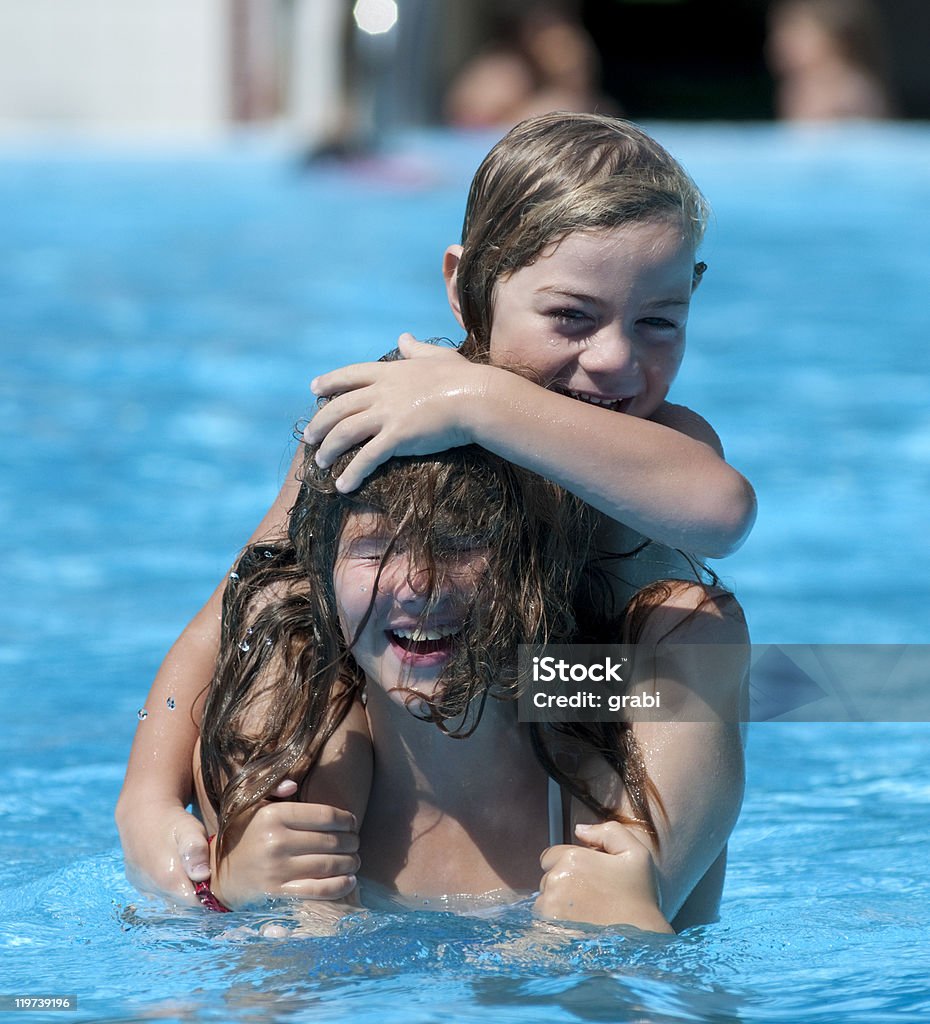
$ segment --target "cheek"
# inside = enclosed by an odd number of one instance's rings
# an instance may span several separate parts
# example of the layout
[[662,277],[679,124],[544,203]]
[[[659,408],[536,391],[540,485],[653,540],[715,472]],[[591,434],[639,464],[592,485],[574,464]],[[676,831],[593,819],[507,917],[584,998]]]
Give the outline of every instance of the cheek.
[[345,568],[336,570],[333,577],[336,609],[339,625],[346,643],[351,643],[371,604],[373,573],[365,572],[355,568]]
[[490,350],[490,362],[497,366],[509,367],[538,376],[544,380],[556,377],[571,371],[575,359],[566,353],[564,345],[547,324],[525,317],[519,320],[501,322],[499,330],[497,321],[491,335]]
[[465,604],[471,603],[476,597],[489,569],[489,559],[487,553],[480,553],[466,559],[450,573],[450,581],[458,599]]
[[345,600],[347,589],[343,576],[338,571],[334,576],[335,603],[338,622],[345,643],[350,643],[354,630],[352,613]]
[[669,387],[674,380],[684,358],[684,340],[678,344],[655,349],[647,361],[647,370],[655,387]]

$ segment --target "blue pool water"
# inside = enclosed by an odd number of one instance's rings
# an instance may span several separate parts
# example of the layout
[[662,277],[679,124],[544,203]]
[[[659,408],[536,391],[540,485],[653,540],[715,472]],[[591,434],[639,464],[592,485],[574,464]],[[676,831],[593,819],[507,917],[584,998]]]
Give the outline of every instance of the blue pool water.
[[[0,162],[0,434],[7,587],[0,650],[0,994],[78,994],[79,1009],[53,1020],[399,1021],[898,1022],[930,1019],[926,841],[930,811],[930,727],[925,724],[763,725],[751,731],[747,798],[734,838],[722,921],[671,941],[596,930],[580,937],[533,922],[525,906],[481,916],[380,911],[348,920],[335,935],[282,943],[261,939],[223,918],[139,900],[123,878],[112,813],[140,704],[163,652],[227,566],[272,497],[288,460],[291,425],[309,409],[307,381],[325,368],[382,353],[401,330],[457,336],[440,288],[439,255],[458,232],[467,180],[490,140],[434,135],[405,139],[380,167],[295,169],[284,155],[259,148],[170,156],[58,151],[6,152]],[[717,215],[703,255],[710,266],[692,316],[689,353],[674,396],[707,415],[760,495],[760,519],[745,549],[717,567],[743,600],[758,643],[929,643],[930,557],[926,511],[930,482],[930,359],[928,353],[930,129],[894,126],[796,135],[772,127],[655,128],[706,189]]]

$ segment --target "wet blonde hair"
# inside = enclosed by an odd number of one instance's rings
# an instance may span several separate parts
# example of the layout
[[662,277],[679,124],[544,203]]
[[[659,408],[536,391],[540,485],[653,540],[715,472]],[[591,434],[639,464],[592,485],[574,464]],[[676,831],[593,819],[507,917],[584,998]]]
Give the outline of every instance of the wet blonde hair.
[[612,228],[631,223],[660,220],[680,223],[683,236],[696,252],[704,234],[709,215],[708,203],[683,167],[658,143],[633,123],[604,115],[556,112],[524,120],[491,149],[473,178],[467,203],[462,235],[463,250],[457,272],[458,297],[467,334],[462,353],[484,362],[489,354],[494,284],[506,275],[533,262],[546,247],[573,232]]

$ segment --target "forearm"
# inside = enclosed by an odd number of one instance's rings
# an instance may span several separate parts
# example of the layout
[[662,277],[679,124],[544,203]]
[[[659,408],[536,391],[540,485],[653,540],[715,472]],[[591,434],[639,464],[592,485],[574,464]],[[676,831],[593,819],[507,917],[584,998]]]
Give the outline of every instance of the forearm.
[[[640,675],[660,692],[668,721],[638,721],[632,729],[644,764],[663,806],[652,808],[660,842],[651,848],[658,872],[662,911],[672,921],[700,885],[702,907],[690,906],[690,915],[712,920],[724,877],[726,844],[740,812],[745,784],[743,717],[749,658],[749,637],[737,602],[724,592],[692,585],[680,585],[652,614],[637,642],[643,656],[629,687],[635,691]],[[653,665],[646,652],[654,647],[659,657]]]
[[[166,655],[144,703],[115,814],[125,857],[127,874],[138,887],[192,899],[189,877],[202,878],[208,873],[204,828],[185,809],[192,796],[193,753],[198,734],[202,705],[213,675],[220,639],[224,580]],[[282,535],[297,486],[291,473],[276,501],[253,535],[253,541]]]
[[192,753],[196,739],[199,698],[212,673],[215,649],[209,641],[209,604],[188,628],[166,657],[144,704],[146,715],[140,720],[115,815],[128,878],[139,890],[164,894],[188,902],[194,902],[192,878],[203,878],[208,872],[205,835],[199,822],[185,810],[192,796]]
[[140,803],[151,800],[174,801],[186,806],[192,795],[191,757],[197,737],[201,703],[212,676],[219,642],[221,587],[191,622],[170,650],[156,676],[144,705],[145,715],[138,724],[117,809],[117,819],[132,815]]
[[[268,897],[281,895],[357,906],[356,875],[359,867],[358,848],[358,823],[362,821],[366,810],[373,768],[371,745],[365,713],[361,703],[357,701],[322,750],[318,762],[307,777],[292,785],[298,798],[263,803],[232,822],[224,843],[225,854],[218,864],[216,844],[211,848],[213,889],[226,905],[237,909]],[[214,822],[216,816],[198,777],[198,799],[203,801],[205,817]]]
[[[220,584],[168,652],[156,676],[144,705],[146,715],[139,723],[131,752],[118,813],[141,795],[177,800],[186,804],[192,797],[191,762],[198,734],[202,705],[212,678],[220,645],[223,594],[228,581],[228,576]],[[250,539],[250,543],[281,536],[286,532],[288,511],[297,493],[296,471],[302,461],[302,451],[298,451],[281,491]]]
[[464,411],[470,436],[476,443],[567,488],[606,515],[656,541],[705,557],[721,557],[736,549],[750,530],[756,513],[752,486],[709,445],[661,424],[589,405],[543,388],[513,373],[485,366],[486,386]]

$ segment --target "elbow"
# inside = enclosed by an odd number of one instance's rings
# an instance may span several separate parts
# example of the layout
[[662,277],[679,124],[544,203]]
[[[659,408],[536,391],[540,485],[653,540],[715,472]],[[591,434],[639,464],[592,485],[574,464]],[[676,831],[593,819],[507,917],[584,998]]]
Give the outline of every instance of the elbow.
[[757,499],[753,488],[747,479],[732,469],[725,484],[714,491],[714,504],[710,512],[714,526],[709,532],[707,550],[700,553],[702,557],[717,559],[727,557],[740,548],[753,528],[757,514]]

